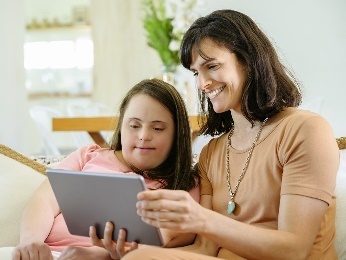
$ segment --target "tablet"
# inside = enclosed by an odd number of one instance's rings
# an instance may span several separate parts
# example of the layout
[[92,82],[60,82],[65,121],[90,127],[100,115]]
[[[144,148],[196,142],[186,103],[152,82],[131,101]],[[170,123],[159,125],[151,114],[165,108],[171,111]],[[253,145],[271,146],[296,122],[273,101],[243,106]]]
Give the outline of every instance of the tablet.
[[139,175],[132,175],[117,173],[96,173],[76,171],[71,171],[52,169],[48,169],[46,172],[56,198],[70,233],[74,235],[85,236],[89,236],[89,226],[95,226],[99,238],[103,238],[105,223],[110,220],[116,228],[113,234],[113,240],[117,240],[119,229],[124,228],[127,232],[126,241],[130,242],[135,241],[142,244],[161,246],[163,245],[161,234],[159,229],[144,223],[137,214],[136,204],[137,200],[137,193],[146,189],[144,178]]

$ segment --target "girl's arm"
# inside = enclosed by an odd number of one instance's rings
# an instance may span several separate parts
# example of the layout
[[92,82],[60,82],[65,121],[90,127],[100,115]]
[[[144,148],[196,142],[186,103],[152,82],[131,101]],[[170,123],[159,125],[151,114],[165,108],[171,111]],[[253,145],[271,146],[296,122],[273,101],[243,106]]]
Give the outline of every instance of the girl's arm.
[[60,210],[52,189],[47,178],[43,182],[32,196],[24,210],[21,220],[20,231],[20,244],[14,249],[14,259],[20,259],[20,256],[39,253],[42,254],[51,255],[49,248],[44,242],[49,234],[54,222],[54,218],[60,213]]

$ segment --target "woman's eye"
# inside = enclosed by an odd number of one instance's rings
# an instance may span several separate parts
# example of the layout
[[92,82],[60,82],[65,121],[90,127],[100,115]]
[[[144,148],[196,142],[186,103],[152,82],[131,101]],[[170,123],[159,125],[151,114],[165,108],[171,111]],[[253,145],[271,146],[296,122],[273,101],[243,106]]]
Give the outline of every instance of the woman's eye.
[[198,75],[198,72],[194,72],[193,75],[195,77],[199,76]]
[[217,68],[219,66],[217,65],[210,65],[208,68],[211,70]]
[[163,131],[164,129],[165,128],[154,127],[153,129],[156,131]]

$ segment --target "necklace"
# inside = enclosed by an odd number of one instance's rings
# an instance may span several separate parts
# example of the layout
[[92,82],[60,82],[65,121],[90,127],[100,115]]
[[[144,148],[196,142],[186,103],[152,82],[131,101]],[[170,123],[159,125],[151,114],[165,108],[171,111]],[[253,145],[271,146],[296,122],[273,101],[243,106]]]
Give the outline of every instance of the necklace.
[[228,214],[231,215],[235,209],[236,205],[234,201],[234,199],[238,190],[240,183],[242,180],[244,176],[254,148],[256,143],[258,140],[264,126],[268,119],[267,117],[261,124],[260,128],[250,148],[246,159],[240,175],[238,180],[234,188],[234,189],[233,193],[232,190],[230,182],[230,178],[229,157],[229,152],[231,144],[231,138],[234,132],[234,125],[232,128],[229,133],[226,148],[226,173],[227,186],[230,196],[230,200],[228,203]]

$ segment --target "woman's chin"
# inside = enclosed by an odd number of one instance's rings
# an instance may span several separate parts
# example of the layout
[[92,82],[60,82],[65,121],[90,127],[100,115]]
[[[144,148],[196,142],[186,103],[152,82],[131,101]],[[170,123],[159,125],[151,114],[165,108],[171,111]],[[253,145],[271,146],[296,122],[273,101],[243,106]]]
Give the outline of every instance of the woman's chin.
[[218,104],[213,104],[212,102],[213,106],[213,109],[215,113],[222,113],[226,111],[228,111],[228,109],[223,108],[225,107],[218,106]]

